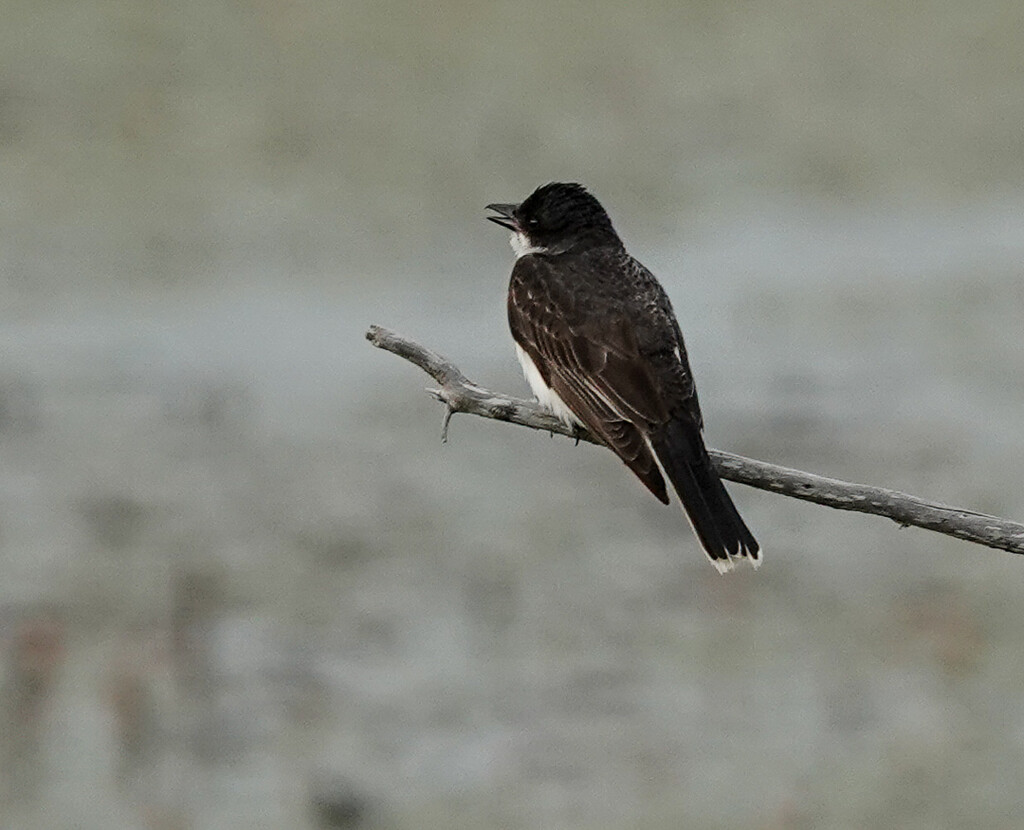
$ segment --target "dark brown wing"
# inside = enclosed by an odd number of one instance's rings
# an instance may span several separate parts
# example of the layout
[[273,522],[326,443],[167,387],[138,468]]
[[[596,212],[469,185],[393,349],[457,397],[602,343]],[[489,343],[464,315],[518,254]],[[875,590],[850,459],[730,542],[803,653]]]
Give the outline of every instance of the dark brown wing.
[[693,376],[689,366],[684,339],[667,294],[651,272],[638,261],[630,257],[625,265],[633,291],[644,298],[644,308],[647,325],[638,332],[641,350],[657,373],[661,395],[672,418],[681,418],[690,422],[699,433],[704,427]]
[[615,309],[599,293],[574,291],[574,286],[558,280],[542,257],[522,257],[516,263],[509,288],[508,303],[509,323],[514,339],[532,359],[546,384],[562,399],[586,428],[617,454],[661,502],[669,503],[665,483],[644,436],[669,419],[647,362],[641,356],[631,321],[623,309]]

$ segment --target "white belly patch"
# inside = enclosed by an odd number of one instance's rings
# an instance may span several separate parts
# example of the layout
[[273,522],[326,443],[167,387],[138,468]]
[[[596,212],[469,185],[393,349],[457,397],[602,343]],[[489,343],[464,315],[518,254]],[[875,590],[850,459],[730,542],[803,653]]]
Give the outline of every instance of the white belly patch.
[[516,353],[527,381],[539,404],[570,426],[582,426],[582,422],[576,417],[560,397],[545,383],[541,374],[532,359],[520,346],[516,343]]

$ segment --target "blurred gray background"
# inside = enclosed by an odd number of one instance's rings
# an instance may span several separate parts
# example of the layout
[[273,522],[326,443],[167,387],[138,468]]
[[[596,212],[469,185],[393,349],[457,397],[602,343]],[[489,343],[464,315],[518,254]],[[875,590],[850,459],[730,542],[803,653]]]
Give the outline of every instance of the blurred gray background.
[[952,2],[353,3],[322,0],[6,2],[0,31],[0,825],[4,828],[918,828],[1009,828],[1024,825],[1024,561],[944,537],[731,485],[740,508],[768,551],[763,569],[722,578],[704,561],[679,510],[658,505],[608,452],[493,422],[457,416],[446,446],[426,375],[362,340],[368,323],[385,324],[452,357],[476,382],[526,395],[506,329],[503,298],[512,259],[503,232],[482,220],[486,202],[519,200],[546,180],[581,180],[602,199],[631,250],[662,277],[686,332],[713,446],[816,472],[895,488],[1008,517],[1023,518],[1024,386],[1024,6],[1011,0]]

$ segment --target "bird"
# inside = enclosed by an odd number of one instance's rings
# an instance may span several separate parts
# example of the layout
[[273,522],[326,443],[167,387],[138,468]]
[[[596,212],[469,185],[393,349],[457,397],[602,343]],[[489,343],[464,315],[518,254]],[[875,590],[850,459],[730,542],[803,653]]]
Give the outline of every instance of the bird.
[[721,574],[732,570],[741,560],[759,567],[763,551],[739,513],[712,464],[703,439],[703,419],[683,337],[668,296],[656,277],[627,251],[603,206],[579,183],[552,182],[539,187],[521,203],[489,203],[487,219],[508,230],[515,259],[507,294],[508,320],[520,365],[538,403],[576,431],[583,429],[616,454],[662,504],[670,503],[666,479],[671,483],[702,549]]

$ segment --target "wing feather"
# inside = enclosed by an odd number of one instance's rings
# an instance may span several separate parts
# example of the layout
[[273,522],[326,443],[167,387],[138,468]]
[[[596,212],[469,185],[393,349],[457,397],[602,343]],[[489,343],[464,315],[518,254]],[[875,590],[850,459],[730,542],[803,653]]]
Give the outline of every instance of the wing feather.
[[665,484],[645,437],[655,426],[667,420],[667,413],[647,363],[642,358],[629,320],[625,317],[609,319],[605,314],[600,329],[586,319],[574,325],[580,313],[571,294],[545,278],[542,265],[535,256],[519,259],[514,269],[508,297],[509,324],[516,341],[532,359],[546,384],[555,391],[589,431],[614,451],[661,501],[668,502]]

